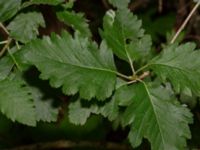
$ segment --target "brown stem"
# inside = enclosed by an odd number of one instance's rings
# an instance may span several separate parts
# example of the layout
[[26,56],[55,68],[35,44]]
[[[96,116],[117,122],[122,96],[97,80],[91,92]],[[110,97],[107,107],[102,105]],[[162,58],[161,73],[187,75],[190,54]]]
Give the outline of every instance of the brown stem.
[[200,2],[199,0],[191,11],[188,16],[183,23],[176,33],[172,39],[170,43],[173,44],[181,32],[185,27],[191,18],[194,12],[196,11],[200,4]]
[[76,142],[65,140],[62,140],[58,141],[43,143],[39,143],[28,145],[18,147],[10,149],[5,149],[8,150],[42,150],[57,149],[61,149],[78,148],[99,148],[97,149],[103,148],[109,150],[131,150],[131,147],[127,145],[115,143],[109,142],[105,143],[97,142],[92,142],[86,141]]
[[146,71],[138,77],[135,78],[135,79],[128,82],[126,83],[128,84],[132,84],[142,80],[150,75],[150,71]]
[[142,80],[150,75],[150,71],[147,71],[145,72],[141,75],[139,77],[140,80]]

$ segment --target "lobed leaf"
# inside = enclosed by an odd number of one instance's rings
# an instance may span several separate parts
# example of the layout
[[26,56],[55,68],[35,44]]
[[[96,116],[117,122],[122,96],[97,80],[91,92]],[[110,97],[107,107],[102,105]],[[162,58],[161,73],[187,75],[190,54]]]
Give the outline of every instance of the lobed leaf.
[[24,83],[19,80],[12,81],[7,79],[0,81],[0,109],[3,114],[13,121],[17,121],[24,124],[32,126],[35,126],[36,124],[36,114],[34,106],[34,102],[33,102],[31,94],[30,94],[28,89],[25,85],[24,87]]
[[89,27],[88,23],[87,25],[87,21],[84,17],[83,14],[79,13],[71,12],[67,11],[63,11],[61,12],[57,12],[58,19],[70,26],[81,33],[81,34],[86,36],[87,37],[91,37],[91,33]]
[[[19,59],[18,60],[19,55],[18,51],[11,54],[13,58],[9,56],[7,56],[3,57],[0,61],[0,90],[1,88],[0,97],[0,102],[0,109],[7,117],[13,121],[17,121],[20,123],[32,126],[35,126],[37,121],[51,122],[57,120],[58,112],[58,108],[52,106],[52,99],[47,98],[49,97],[44,97],[44,93],[35,87],[32,86],[27,83],[22,76],[21,72],[20,72],[16,70],[12,72],[13,67],[17,64],[20,69],[22,68],[21,63]],[[28,113],[24,112],[28,110]],[[15,62],[13,60],[14,58]]]
[[128,106],[123,116],[123,125],[131,124],[131,130],[129,134],[129,139],[133,147],[140,145],[143,137],[147,138],[150,141],[152,150],[178,150],[186,148],[186,139],[191,137],[189,128],[188,124],[192,122],[192,115],[186,107],[182,106],[177,102],[173,100],[173,98],[166,89],[159,87],[154,87],[145,83],[140,83],[135,85],[131,85],[129,88],[131,88],[133,92],[132,104]]
[[38,89],[34,87],[29,86],[29,89],[34,100],[35,109],[36,113],[36,120],[38,121],[49,122],[53,122],[57,121],[58,113],[58,108],[57,108],[53,106],[53,99],[48,98],[44,97],[43,93]]
[[103,116],[108,118],[111,121],[113,121],[117,119],[118,116],[119,118],[120,112],[119,106],[125,107],[123,106],[129,106],[132,102],[132,98],[134,95],[134,94],[133,90],[129,87],[128,88],[127,84],[123,84],[116,89],[114,94],[111,100],[104,105],[99,108],[100,112]]
[[79,98],[77,101],[73,102],[71,102],[68,108],[69,108],[69,121],[74,124],[79,125],[84,125],[89,117],[90,117],[91,113],[95,113],[97,114],[99,110],[97,106],[98,105],[92,105],[88,107],[83,107],[81,103],[81,101]]
[[22,6],[22,8],[23,8],[33,5],[42,5],[40,4],[47,5],[54,5],[55,6],[64,2],[64,0],[29,0],[31,1],[24,2]]
[[163,50],[163,52],[158,56],[151,61],[149,62],[148,67],[152,69],[156,74],[164,80],[169,79],[172,84],[177,92],[178,92],[182,91],[186,89],[190,89],[193,92],[198,95],[200,95],[200,59],[199,61],[200,51],[198,50],[193,50],[195,49],[195,45],[191,43],[187,43],[179,46],[173,45],[169,46]]
[[103,115],[103,116],[108,118],[108,120],[112,121],[116,120],[119,114],[118,100],[117,102],[117,100],[113,98],[114,99],[112,99],[108,102],[103,105],[104,106],[99,106],[99,107],[98,111],[94,112],[95,114],[99,114]]
[[152,44],[150,36],[144,35],[144,30],[141,28],[142,22],[127,9],[122,9],[124,10],[118,10],[115,14],[115,12],[111,10],[107,12],[104,18],[103,27],[103,31],[99,31],[103,39],[104,38],[110,48],[111,48],[115,55],[131,64],[134,60],[138,60],[148,55],[150,51],[151,45]]
[[37,35],[39,34],[38,31],[38,27],[40,26],[45,27],[45,23],[42,14],[37,12],[31,12],[27,13],[22,13],[17,16],[7,27],[10,32],[10,36],[16,40],[17,40],[23,43],[26,43],[32,40],[32,39],[36,39]]
[[112,54],[108,49],[104,41],[101,45],[99,51],[96,44],[91,42],[86,38],[77,33],[76,32],[74,38],[66,32],[62,32],[64,33],[60,37],[56,35],[52,35],[51,38],[47,37],[43,38],[43,40],[37,40],[32,42],[26,46],[25,51],[25,59],[30,63],[36,66],[41,72],[41,79],[50,79],[50,84],[54,87],[58,87],[63,86],[63,92],[66,94],[75,94],[79,92],[81,98],[86,99],[90,99],[94,97],[100,100],[104,100],[105,98],[110,97],[115,87],[116,77],[115,67]]

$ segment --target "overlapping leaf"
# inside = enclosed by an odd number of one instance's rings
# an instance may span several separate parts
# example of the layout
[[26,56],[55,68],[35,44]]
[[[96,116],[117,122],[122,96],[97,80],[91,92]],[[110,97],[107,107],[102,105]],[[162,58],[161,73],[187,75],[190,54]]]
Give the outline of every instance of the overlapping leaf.
[[193,49],[195,49],[195,45],[191,43],[187,43],[189,44],[184,44],[180,46],[173,45],[169,46],[165,49],[163,51],[160,55],[151,61],[148,65],[155,73],[163,79],[165,80],[166,78],[170,80],[170,81],[173,85],[176,91],[182,91],[186,89],[191,89],[195,94],[200,95],[200,61],[199,57],[200,55],[200,51],[196,50]]
[[42,14],[37,12],[31,12],[27,13],[22,13],[17,16],[8,26],[8,30],[10,31],[10,36],[15,39],[21,42],[26,43],[33,39],[35,39],[39,33],[38,32],[38,27],[40,26],[45,27],[45,23]]
[[73,28],[75,29],[73,30],[77,30],[82,34],[88,37],[92,36],[91,35],[90,28],[89,30],[89,25],[87,24],[87,20],[85,19],[83,14],[79,13],[76,13],[72,11],[73,12],[67,11],[61,11],[63,12],[59,12],[57,13],[58,19],[65,23]]
[[99,113],[99,109],[97,105],[93,105],[86,107],[82,106],[81,101],[79,98],[77,101],[73,102],[70,103],[69,108],[69,121],[74,124],[79,125],[84,125],[92,113],[98,114]]
[[29,1],[28,1],[24,3],[23,2],[22,8],[29,7],[27,6],[34,5],[38,5],[42,4],[47,5],[57,5],[65,1],[63,0],[31,0]]
[[11,80],[6,79],[1,81],[0,82],[0,109],[3,114],[13,121],[17,121],[24,124],[32,126],[35,126],[36,124],[36,114],[34,106],[34,103],[31,95],[29,92],[28,88],[25,86],[24,87],[24,83],[19,80],[9,81]]
[[147,138],[151,144],[152,150],[178,150],[186,148],[186,139],[191,137],[190,132],[188,125],[192,120],[192,116],[188,109],[173,101],[173,97],[163,88],[159,87],[154,87],[146,85],[146,83],[140,83],[135,85],[131,85],[129,88],[133,89],[133,93],[132,103],[126,110],[123,117],[123,125],[132,124],[130,133],[129,134],[129,139],[133,147],[138,146],[141,142],[143,137]]
[[15,65],[13,59],[15,59],[15,63],[20,64],[20,70],[21,68],[21,62],[18,62],[18,53],[14,53],[11,58],[10,56],[6,56],[0,60],[0,109],[3,114],[13,121],[16,121],[20,123],[32,126],[36,126],[36,121],[42,121],[47,122],[56,121],[57,119],[58,112],[58,108],[52,106],[52,99],[51,99],[44,97],[44,93],[38,89],[29,85],[22,77],[21,73],[20,72],[15,70],[13,74],[12,70]]
[[101,107],[99,108],[100,112],[103,116],[108,118],[110,121],[114,121],[118,117],[120,113],[119,108],[119,106],[128,106],[132,103],[132,99],[134,95],[134,93],[132,89],[133,88],[128,87],[125,83],[125,85],[122,85],[116,89],[115,93],[111,100]]
[[1,59],[0,60],[0,81],[6,79],[7,77],[11,71],[14,65],[12,59],[9,57],[5,57]]
[[69,121],[72,123],[79,125],[84,125],[91,114],[95,114],[98,115],[100,114],[107,118],[111,121],[113,121],[118,117],[119,113],[118,101],[117,101],[114,99],[111,100],[102,105],[99,105],[95,103],[87,105],[84,105],[82,104],[80,99],[79,99],[74,102],[71,102],[69,106]]
[[[91,114],[100,114],[112,121],[116,120],[119,115],[120,115],[119,106],[127,106],[132,103],[132,100],[134,93],[132,90],[132,89],[125,85],[120,85],[115,92],[114,96],[107,102],[106,102],[103,104],[99,105],[94,103],[88,106],[86,105],[87,106],[82,105],[81,100],[79,99],[74,102],[70,103],[69,108],[69,116],[70,122],[77,124],[84,124]],[[124,98],[124,95],[126,95],[126,98]]]
[[43,38],[43,40],[37,40],[29,44],[25,49],[25,57],[31,64],[35,65],[42,72],[41,77],[44,79],[49,79],[52,86],[57,87],[63,86],[63,92],[67,94],[76,94],[78,91],[81,97],[81,98],[88,99],[95,97],[100,100],[103,100],[111,95],[115,87],[116,77],[115,72],[115,68],[111,51],[109,51],[105,43],[103,41],[99,51],[96,44],[91,42],[86,38],[77,33],[76,32],[74,38],[66,32],[63,32],[61,37],[52,34],[51,38],[47,37]]
[[144,30],[141,28],[142,22],[127,9],[121,9],[123,10],[118,10],[115,14],[115,12],[111,10],[107,12],[106,16],[104,17],[103,30],[104,31],[100,31],[101,35],[106,41],[108,45],[118,57],[130,63],[131,63],[135,60],[137,60],[148,55],[151,45],[151,40],[150,36],[144,36]]
[[3,22],[9,19],[15,15],[19,9],[21,4],[21,0],[0,0],[0,22]]
[[29,86],[29,89],[34,100],[35,109],[36,113],[36,119],[37,121],[50,122],[55,122],[57,120],[58,114],[58,108],[53,106],[53,99],[48,98],[44,97],[44,94],[38,89],[34,87]]
[[94,112],[96,114],[101,114],[105,117],[109,119],[110,121],[114,121],[118,117],[119,113],[118,101],[117,100],[113,98],[114,99],[112,99],[108,102],[102,106],[100,107],[99,107],[98,111]]

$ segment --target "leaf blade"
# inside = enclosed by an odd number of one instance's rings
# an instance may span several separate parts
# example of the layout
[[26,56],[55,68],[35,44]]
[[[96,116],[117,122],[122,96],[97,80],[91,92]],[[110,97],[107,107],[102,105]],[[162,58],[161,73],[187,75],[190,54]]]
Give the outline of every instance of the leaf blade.
[[[151,144],[151,148],[157,150],[163,150],[174,149],[172,150],[184,149],[186,145],[186,139],[191,137],[189,128],[187,123],[191,123],[192,117],[191,113],[185,108],[179,104],[172,101],[169,93],[163,88],[154,88],[150,86],[146,85],[146,83],[141,83],[133,87],[132,87],[136,95],[133,98],[133,102],[127,109],[124,116],[130,116],[124,121],[124,125],[132,124],[131,130],[129,134],[129,138],[131,143],[134,147],[138,146],[141,142],[143,137],[147,138]],[[171,132],[173,129],[173,135]]]
[[12,81],[6,79],[1,81],[0,82],[0,106],[1,112],[7,116],[7,117],[13,121],[17,121],[23,124],[25,124],[31,126],[36,126],[36,119],[34,105],[31,95],[30,96],[29,91],[26,87],[22,87],[24,86],[24,83],[18,80]]
[[54,107],[53,104],[53,99],[48,98],[44,98],[44,96],[42,92],[38,89],[29,85],[28,87],[30,91],[33,98],[35,107],[36,115],[36,120],[38,121],[49,122],[53,122],[57,121],[58,113],[58,108]]
[[1,59],[0,60],[0,81],[6,79],[9,74],[11,71],[14,65],[13,62],[10,57],[5,57]]
[[25,49],[29,49],[25,55],[25,59],[36,66],[42,73],[41,76],[44,79],[50,79],[50,84],[54,87],[58,87],[62,86],[63,92],[66,94],[76,94],[78,91],[82,99],[90,99],[96,96],[98,100],[103,100],[111,95],[114,89],[116,80],[115,67],[112,54],[111,52],[107,50],[105,43],[101,45],[99,52],[96,45],[96,44],[89,42],[87,38],[81,37],[77,32],[73,38],[66,32],[64,32],[61,37],[54,35],[50,38],[47,37],[42,40],[38,40],[33,42]]
[[45,23],[43,17],[41,13],[34,12],[30,12],[28,13],[22,13],[17,16],[7,27],[10,32],[10,36],[15,39],[23,43],[26,43],[36,38],[39,33],[38,32],[38,26],[45,27]]
[[108,45],[114,53],[117,56],[121,59],[125,60],[126,61],[131,65],[133,61],[137,61],[137,60],[141,59],[149,54],[151,45],[152,44],[150,36],[146,35],[144,35],[144,30],[141,28],[142,22],[127,9],[121,9],[123,10],[118,10],[115,14],[115,12],[111,10],[107,12],[104,18],[103,26],[103,30],[104,31],[100,30],[101,37],[104,38]]
[[23,3],[21,8],[25,8],[32,5],[42,5],[40,4],[47,5],[51,5],[55,6],[65,1],[63,0],[30,0],[32,1],[25,2]]
[[189,89],[193,92],[198,95],[200,94],[200,73],[199,71],[200,67],[200,62],[198,58],[200,54],[198,50],[194,51],[195,47],[195,45],[191,43],[187,43],[189,44],[184,44],[178,47],[175,45],[170,46],[163,51],[160,55],[151,61],[150,60],[149,66],[160,78],[164,80],[169,79],[172,84],[177,92],[183,91],[185,89]]
[[92,105],[88,107],[83,107],[80,99],[76,100],[75,102],[71,102],[69,105],[68,109],[69,109],[68,113],[69,121],[74,124],[79,125],[84,125],[92,113],[96,113],[97,115],[98,111],[98,107],[96,105]]
[[75,29],[73,30],[78,30],[79,32],[87,37],[91,37],[91,33],[89,27],[89,26],[86,19],[84,18],[83,14],[79,13],[76,13],[72,11],[72,12],[67,11],[63,11],[61,12],[57,12],[57,15],[58,19],[68,25],[69,25],[73,28]]
[[6,0],[1,0],[0,3],[0,22],[2,22],[6,21],[11,18],[16,14],[19,9],[21,4],[21,0],[8,0],[4,1]]

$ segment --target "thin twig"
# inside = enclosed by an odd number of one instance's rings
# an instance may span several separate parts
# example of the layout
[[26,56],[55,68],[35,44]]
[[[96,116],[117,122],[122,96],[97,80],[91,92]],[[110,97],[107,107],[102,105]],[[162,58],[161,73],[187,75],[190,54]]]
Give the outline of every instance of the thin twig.
[[132,78],[123,74],[122,74],[118,72],[117,71],[117,75],[122,78],[127,80],[131,80]]
[[115,143],[109,142],[105,143],[99,142],[94,142],[84,141],[76,142],[64,140],[60,140],[60,141],[51,142],[43,143],[39,143],[28,145],[18,147],[10,149],[5,149],[8,150],[42,150],[57,149],[61,149],[78,148],[99,148],[99,149],[103,148],[109,150],[131,150],[131,147],[127,145]]
[[9,35],[9,33],[5,26],[0,22],[0,27],[4,30],[7,35]]
[[176,33],[172,39],[170,43],[173,44],[181,32],[185,27],[189,21],[195,11],[196,11],[200,4],[200,2],[199,0],[191,11],[188,16],[183,23]]
[[137,79],[127,82],[127,86],[128,85],[138,82],[138,79]]
[[150,71],[148,71],[144,72],[141,76],[140,74],[139,79],[141,79],[142,80],[150,75]]
[[12,41],[12,39],[10,37],[7,41],[7,42],[0,52],[0,56],[1,58],[9,46]]
[[9,41],[6,40],[5,41],[1,41],[0,44],[5,44]]
[[142,80],[150,75],[150,71],[145,71],[143,74],[138,77],[137,77],[133,80],[126,83],[129,84],[135,83],[141,80]]

